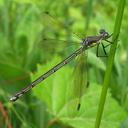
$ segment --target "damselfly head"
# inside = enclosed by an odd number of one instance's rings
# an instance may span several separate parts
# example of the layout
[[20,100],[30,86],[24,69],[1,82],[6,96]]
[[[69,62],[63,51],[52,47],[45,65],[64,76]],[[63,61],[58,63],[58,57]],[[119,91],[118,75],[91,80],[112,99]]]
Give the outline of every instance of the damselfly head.
[[107,33],[104,29],[100,29],[99,33],[100,33],[101,36],[105,39],[109,37],[108,31]]

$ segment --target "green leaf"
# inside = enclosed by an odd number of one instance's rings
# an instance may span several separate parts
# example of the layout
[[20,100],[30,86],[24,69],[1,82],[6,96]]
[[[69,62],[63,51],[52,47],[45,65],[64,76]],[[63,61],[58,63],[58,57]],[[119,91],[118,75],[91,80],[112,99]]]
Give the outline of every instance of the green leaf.
[[[33,89],[34,95],[40,99],[41,101],[45,102],[48,108],[48,111],[56,118],[63,123],[67,125],[73,126],[75,128],[83,128],[87,127],[89,128],[93,128],[94,126],[99,100],[101,90],[101,86],[99,86],[95,84],[91,84],[85,95],[82,98],[80,111],[75,112],[73,116],[70,116],[67,112],[67,92],[69,88],[71,81],[72,68],[68,66],[65,66],[57,72],[55,73],[46,80],[39,85]],[[125,112],[123,110],[118,104],[111,96],[110,91],[108,94],[106,103],[103,117],[102,119],[101,128],[115,128],[119,127],[121,122],[126,116]],[[51,68],[51,65],[56,64],[60,61],[60,59],[56,57],[51,61],[44,66],[38,66],[37,72],[34,74],[32,74],[32,80],[34,80],[39,76],[43,74],[43,70],[44,72]],[[72,91],[74,90],[69,90]]]

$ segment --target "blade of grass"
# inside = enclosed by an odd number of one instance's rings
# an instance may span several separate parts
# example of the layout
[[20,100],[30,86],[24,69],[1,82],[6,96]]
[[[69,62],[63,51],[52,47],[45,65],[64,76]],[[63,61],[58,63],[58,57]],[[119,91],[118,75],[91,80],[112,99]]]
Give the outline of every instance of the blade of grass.
[[118,38],[120,31],[122,20],[125,3],[125,0],[120,0],[119,2],[118,9],[117,13],[116,18],[114,29],[114,31],[112,39],[113,45],[111,47],[108,59],[108,62],[105,75],[104,79],[103,86],[100,98],[100,103],[99,103],[97,115],[95,124],[95,128],[99,128],[101,121],[102,116],[105,102],[107,93],[107,91],[109,84],[112,71],[112,70],[114,59],[115,54],[118,40]]

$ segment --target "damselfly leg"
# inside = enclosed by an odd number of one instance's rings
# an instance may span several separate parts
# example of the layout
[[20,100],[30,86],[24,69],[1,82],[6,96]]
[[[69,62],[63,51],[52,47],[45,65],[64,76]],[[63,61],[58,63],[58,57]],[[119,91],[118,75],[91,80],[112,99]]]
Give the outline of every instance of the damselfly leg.
[[[104,44],[101,40],[101,42],[97,44],[96,56],[99,57],[108,57],[108,55],[106,51],[106,48],[111,45],[112,45],[112,42],[108,40],[113,34],[109,35],[107,36],[109,37],[105,37],[107,38],[103,40],[107,42],[110,44],[104,45]],[[102,46],[102,50],[103,48],[104,55],[99,55],[99,49],[100,43]],[[101,32],[105,30],[102,29],[101,28],[100,33],[103,33]]]

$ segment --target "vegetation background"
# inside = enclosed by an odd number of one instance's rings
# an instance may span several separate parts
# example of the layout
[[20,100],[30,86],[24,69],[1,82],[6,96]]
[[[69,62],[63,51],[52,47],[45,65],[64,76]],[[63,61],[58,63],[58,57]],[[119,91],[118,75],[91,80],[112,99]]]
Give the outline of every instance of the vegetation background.
[[[94,35],[98,34],[99,29],[103,28],[112,34],[115,21],[115,18],[118,5],[118,1],[110,0],[67,0],[63,1],[57,0],[46,0],[48,1],[40,0],[24,0],[20,1],[16,0],[0,0],[0,128],[47,128],[45,127],[53,128],[86,128],[84,127],[94,128],[98,104],[102,86],[105,70],[106,72],[106,66],[107,58],[97,58],[95,54],[96,48],[88,49],[88,70],[90,85],[86,93],[82,98],[82,106],[79,112],[77,112],[74,117],[67,116],[66,107],[66,91],[70,92],[69,87],[74,75],[72,74],[73,70],[77,66],[72,63],[66,66],[57,72],[14,103],[9,102],[9,97],[28,85],[31,81],[35,79],[60,61],[77,47],[67,43],[78,41],[78,37],[86,37],[86,35]],[[128,70],[128,41],[127,37],[128,29],[128,3],[127,1],[123,18],[114,65],[111,81],[101,125],[104,128],[128,128]],[[44,15],[44,11],[49,11],[54,18]],[[41,40],[45,37],[56,40]],[[72,32],[75,32],[77,36],[73,36]]]

